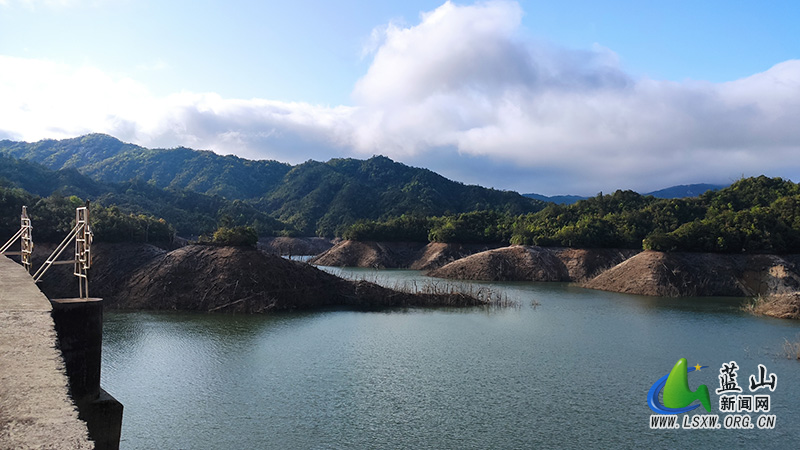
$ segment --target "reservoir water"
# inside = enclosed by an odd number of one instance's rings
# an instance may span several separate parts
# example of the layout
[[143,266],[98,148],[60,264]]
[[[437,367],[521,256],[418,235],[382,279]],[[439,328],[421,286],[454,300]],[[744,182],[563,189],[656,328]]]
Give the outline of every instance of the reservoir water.
[[[398,309],[378,312],[322,311],[265,316],[137,312],[105,312],[102,386],[125,405],[121,447],[125,449],[254,449],[403,448],[414,449],[517,448],[669,448],[690,447],[731,448],[796,448],[800,437],[800,361],[786,358],[784,340],[800,340],[800,322],[754,317],[738,310],[742,299],[663,299],[593,291],[558,283],[488,283],[520,304],[519,308],[491,309]],[[738,364],[737,380],[744,394],[749,394],[748,379],[762,363],[778,380],[776,390],[760,389],[752,395],[770,395],[770,407],[776,421],[775,429],[653,430],[646,398],[650,387],[681,358],[710,367],[688,375],[691,390],[705,383],[711,393],[711,413],[701,407],[688,414],[730,415],[718,411],[719,368],[733,360]],[[427,280],[415,271],[366,272],[386,284]],[[366,273],[348,269],[346,275]],[[762,413],[744,413],[755,419]]]

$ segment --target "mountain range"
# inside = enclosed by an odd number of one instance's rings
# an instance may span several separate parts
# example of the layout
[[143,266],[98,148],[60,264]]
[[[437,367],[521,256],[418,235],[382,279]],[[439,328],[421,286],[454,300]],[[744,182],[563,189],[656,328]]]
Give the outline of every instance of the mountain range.
[[374,220],[406,215],[431,216],[492,209],[511,214],[523,214],[541,210],[547,203],[525,197],[517,193],[464,184],[447,179],[429,170],[407,166],[378,155],[367,160],[335,159],[325,162],[309,161],[294,166],[276,161],[255,161],[185,148],[151,149],[125,143],[104,134],[92,134],[72,139],[39,141],[34,143],[0,140],[0,176],[0,186],[19,187],[41,196],[57,191],[63,195],[77,195],[129,207],[132,212],[142,211],[160,216],[173,223],[179,233],[194,234],[213,232],[215,220],[248,225],[259,224],[262,235],[276,233],[329,236],[359,220]]
[[[700,184],[679,185],[641,194],[641,195],[665,199],[696,197],[710,190],[716,191],[726,187],[729,185],[709,184],[700,183]],[[546,202],[566,205],[576,203],[577,201],[589,199],[588,197],[573,195],[567,195],[547,196],[533,193],[523,194],[526,197]]]
[[[221,223],[254,226],[261,235],[283,234],[333,236],[359,220],[383,220],[404,215],[425,217],[488,210],[515,215],[539,211],[549,203],[571,204],[588,197],[569,195],[548,197],[536,194],[521,194],[454,182],[426,169],[410,167],[380,155],[366,160],[336,158],[326,162],[309,161],[296,165],[269,160],[253,160],[186,148],[152,149],[124,142],[105,134],[92,134],[71,139],[42,141],[31,143],[0,140],[0,186],[17,187],[42,197],[57,193],[113,204],[133,213],[145,213],[165,218],[183,235],[210,233]],[[695,197],[708,190],[722,189],[723,185],[693,184],[672,187],[644,194],[660,198]]]

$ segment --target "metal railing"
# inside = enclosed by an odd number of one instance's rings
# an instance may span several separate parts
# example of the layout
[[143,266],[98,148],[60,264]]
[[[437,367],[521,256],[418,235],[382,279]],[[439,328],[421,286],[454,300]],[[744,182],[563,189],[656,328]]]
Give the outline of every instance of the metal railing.
[[[11,255],[17,255],[21,257],[21,263],[30,274],[31,266],[31,255],[33,250],[32,229],[31,221],[27,214],[27,207],[22,205],[21,222],[21,226],[17,233],[0,248],[0,254]],[[21,248],[19,252],[11,252],[7,250],[19,239]]]
[[[90,227],[89,208],[89,202],[87,201],[86,206],[82,207],[76,208],[76,225],[57,247],[33,276],[35,282],[39,282],[50,267],[54,265],[69,264],[73,264],[74,268],[73,273],[79,280],[79,298],[88,298],[88,269],[90,269],[92,260],[91,253],[91,246],[93,235]],[[69,260],[57,260],[73,240],[75,244],[74,249],[74,258]]]

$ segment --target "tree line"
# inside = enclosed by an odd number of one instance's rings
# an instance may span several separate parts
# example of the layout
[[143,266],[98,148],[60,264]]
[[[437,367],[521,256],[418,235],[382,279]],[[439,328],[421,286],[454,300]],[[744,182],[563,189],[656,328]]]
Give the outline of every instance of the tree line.
[[621,190],[605,195],[601,194],[571,205],[550,205],[538,212],[517,215],[491,210],[436,216],[402,215],[381,221],[359,221],[343,230],[340,238],[367,241],[400,241],[466,243],[490,243],[591,248],[626,248],[664,251],[781,253],[800,252],[800,187],[791,181],[760,176],[742,179],[719,191],[710,191],[698,197],[678,199],[661,199]]
[[[0,241],[10,238],[19,229],[22,206],[27,206],[27,210],[33,226],[34,241],[47,242],[60,242],[75,226],[75,209],[85,205],[85,201],[76,196],[66,197],[54,194],[47,197],[39,197],[18,188],[11,189],[0,187]],[[107,242],[136,242],[171,243],[175,236],[175,229],[163,219],[148,215],[123,212],[118,206],[93,203],[90,208],[90,223],[96,240]]]
[[[74,195],[67,197],[55,194],[45,197],[40,197],[29,193],[22,189],[0,187],[0,244],[14,235],[20,226],[20,216],[23,205],[27,207],[27,213],[32,222],[34,242],[59,242],[68,235],[75,225],[75,209],[86,204],[84,200]],[[142,242],[163,245],[172,244],[176,236],[176,229],[164,219],[146,214],[126,212],[117,205],[95,202],[90,205],[90,224],[95,240],[99,242]],[[218,226],[205,233],[199,235],[196,242],[213,245],[230,245],[256,247],[259,235],[256,227],[251,226],[237,225],[230,215],[223,214]]]

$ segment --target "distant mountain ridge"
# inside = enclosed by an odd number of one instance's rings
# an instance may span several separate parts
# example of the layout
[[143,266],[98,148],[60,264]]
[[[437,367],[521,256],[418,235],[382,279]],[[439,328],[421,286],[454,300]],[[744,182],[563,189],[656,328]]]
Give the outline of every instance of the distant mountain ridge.
[[255,161],[185,148],[169,149],[151,149],[124,143],[113,137],[101,134],[92,134],[72,139],[39,141],[35,143],[0,141],[0,154],[36,162],[54,170],[74,169],[96,181],[111,183],[121,183],[136,180],[157,188],[173,190],[187,190],[208,195],[217,195],[261,211],[295,228],[300,234],[332,236],[339,230],[359,220],[375,220],[406,214],[428,216],[491,209],[514,214],[522,214],[541,210],[545,204],[517,193],[461,184],[426,169],[410,167],[378,155],[367,160],[333,159],[327,162],[309,161],[295,166],[275,161]]
[[[645,196],[649,195],[657,198],[668,199],[696,197],[710,190],[721,190],[729,185],[712,184],[698,183],[700,184],[678,185],[642,194]],[[540,194],[530,193],[521,195],[541,201],[567,205],[575,203],[578,201],[590,198],[588,197],[569,195],[545,196]]]
[[529,193],[527,194],[522,194],[523,196],[541,201],[554,203],[559,204],[567,205],[575,203],[578,201],[587,199],[588,197],[579,196],[573,195],[567,195],[547,196],[539,194],[533,193]]
[[276,187],[280,180],[292,167],[288,164],[271,161],[253,161],[233,156],[221,156],[209,151],[199,151],[181,147],[173,149],[151,149],[124,143],[113,137],[102,134],[92,134],[76,138],[61,140],[45,140],[34,143],[0,141],[0,152],[13,157],[37,162],[53,170],[74,169],[96,180],[115,183],[137,179],[152,183],[161,188],[186,189],[206,194],[219,195],[231,199],[258,198]]
[[674,198],[686,198],[699,196],[710,190],[714,191],[723,189],[730,185],[710,184],[701,183],[699,184],[679,185],[666,188],[644,194],[642,195],[651,195],[657,198],[663,198],[667,199]]

